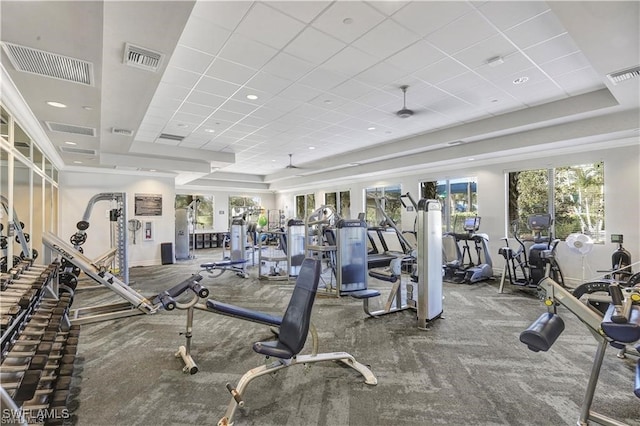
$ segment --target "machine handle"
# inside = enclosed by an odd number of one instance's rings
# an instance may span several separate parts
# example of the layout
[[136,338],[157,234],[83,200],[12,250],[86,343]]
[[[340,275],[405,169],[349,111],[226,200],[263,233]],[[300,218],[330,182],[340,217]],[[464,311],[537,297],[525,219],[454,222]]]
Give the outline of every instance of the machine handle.
[[232,387],[230,383],[227,383],[226,386],[227,390],[229,391],[240,408],[244,407],[244,402],[240,394],[236,389]]
[[158,296],[159,300],[162,305],[167,311],[171,311],[175,309],[176,307],[176,302],[170,295],[165,292],[165,293],[162,294]]
[[625,304],[624,297],[622,291],[620,287],[617,283],[613,283],[609,285],[609,291],[612,301],[614,307],[614,311],[611,316],[611,320],[615,323],[627,323],[630,307],[630,300]]

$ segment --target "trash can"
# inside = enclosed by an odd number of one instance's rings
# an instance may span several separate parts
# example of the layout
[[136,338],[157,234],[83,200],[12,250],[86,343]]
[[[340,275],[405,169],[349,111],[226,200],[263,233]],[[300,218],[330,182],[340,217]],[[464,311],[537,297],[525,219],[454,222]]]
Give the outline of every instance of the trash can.
[[161,257],[162,265],[173,264],[174,262],[173,247],[173,243],[169,242],[165,243],[161,243]]

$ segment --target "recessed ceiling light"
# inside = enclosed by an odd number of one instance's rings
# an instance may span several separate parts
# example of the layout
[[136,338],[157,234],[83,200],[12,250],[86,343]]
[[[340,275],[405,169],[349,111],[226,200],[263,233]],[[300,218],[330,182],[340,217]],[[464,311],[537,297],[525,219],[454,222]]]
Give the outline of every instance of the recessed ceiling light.
[[359,163],[351,163],[348,165],[353,166],[358,166],[361,164]]
[[316,149],[315,148],[314,146],[311,146],[307,149],[312,150]]
[[85,110],[89,111],[93,110],[93,107],[89,106],[83,106],[82,108]]
[[476,159],[474,158],[468,158],[468,161],[473,161]]
[[528,81],[530,79],[526,76],[521,76],[523,77],[515,78],[517,79],[513,80],[513,84],[520,85],[518,84],[522,84]]
[[77,145],[77,143],[70,141],[65,141],[65,144],[70,145]]
[[375,130],[377,128],[373,127],[369,127],[368,130],[371,131]]
[[347,25],[351,24],[352,22],[353,24],[353,19],[348,17],[348,18],[343,19],[343,23]]
[[82,164],[82,161],[81,161],[75,160],[77,161],[73,161],[74,164]]
[[204,129],[205,132],[209,133],[213,133],[216,131],[213,129]]
[[274,159],[270,160],[273,162],[276,162],[276,160]]
[[328,104],[332,104],[333,101],[331,99],[327,99],[323,101],[325,102],[323,103]]
[[155,169],[149,169],[150,172],[154,172],[157,170]]
[[258,99],[258,96],[254,94],[249,94],[245,97],[250,100],[254,100]]
[[177,127],[184,128],[188,127],[188,125],[183,123],[179,123],[178,125],[177,123]]
[[50,106],[58,108],[65,108],[68,107],[64,104],[59,102],[51,101],[47,101],[46,103]]
[[498,99],[491,99],[490,101],[491,103],[495,103],[499,102]]

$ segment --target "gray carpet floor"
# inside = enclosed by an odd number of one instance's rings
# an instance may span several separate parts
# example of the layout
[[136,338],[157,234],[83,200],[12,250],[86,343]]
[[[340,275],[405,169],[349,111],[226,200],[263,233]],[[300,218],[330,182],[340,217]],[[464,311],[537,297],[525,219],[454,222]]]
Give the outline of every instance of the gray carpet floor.
[[[373,319],[366,318],[359,301],[349,298],[317,297],[312,318],[320,337],[320,352],[346,351],[371,368],[377,377],[378,386],[367,386],[355,371],[331,362],[289,368],[253,381],[244,396],[249,412],[236,414],[236,425],[358,425],[576,425],[597,343],[586,328],[565,308],[559,308],[567,328],[548,353],[532,353],[518,339],[520,333],[546,309],[536,297],[512,288],[498,295],[498,280],[472,285],[444,283],[444,316],[425,330],[416,329],[413,312],[405,311]],[[235,384],[245,372],[265,362],[251,347],[253,342],[273,337],[267,326],[196,310],[192,351],[200,370],[196,375],[183,374],[181,360],[173,355],[184,342],[185,311],[175,311],[82,325],[70,401],[72,425],[213,425],[222,417],[230,398],[224,384]],[[255,266],[246,280],[227,272],[216,278],[205,277],[202,283],[211,290],[211,298],[253,309],[281,315],[288,302],[294,283],[258,280]],[[632,394],[635,359],[618,360],[613,349],[608,349],[592,409],[635,426],[640,426],[640,400]],[[131,268],[132,287],[149,297],[197,272],[199,263],[221,259],[218,250],[196,251],[196,259],[171,265]],[[113,300],[112,294],[103,290],[90,290],[77,293],[73,308]],[[388,294],[389,286],[372,279],[369,286]],[[310,352],[310,340],[302,353]]]

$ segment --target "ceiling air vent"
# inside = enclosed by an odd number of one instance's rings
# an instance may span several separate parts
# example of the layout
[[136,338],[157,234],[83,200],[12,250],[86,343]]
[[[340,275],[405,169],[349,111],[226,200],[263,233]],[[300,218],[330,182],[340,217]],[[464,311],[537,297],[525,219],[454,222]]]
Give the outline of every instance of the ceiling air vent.
[[45,123],[50,131],[75,134],[79,135],[90,136],[95,137],[96,131],[94,128],[85,127],[67,124],[58,123],[46,121]]
[[91,86],[93,83],[93,64],[86,61],[65,56],[2,41],[2,45],[10,61],[16,70],[57,79]]
[[133,135],[133,131],[128,129],[114,128],[112,128],[112,133],[115,134],[125,136],[131,136]]
[[63,153],[74,154],[84,155],[89,156],[96,156],[96,151],[91,149],[87,149],[70,147],[63,146],[59,148]]
[[148,49],[133,45],[129,43],[125,43],[124,56],[123,62],[127,65],[151,71],[157,71],[164,56],[163,54]]
[[168,134],[163,133],[159,135],[158,139],[162,139],[166,140],[175,141],[181,142],[184,138],[183,136]]
[[640,65],[633,67],[627,69],[607,74],[607,76],[611,82],[615,85],[627,80],[635,78],[640,77]]

